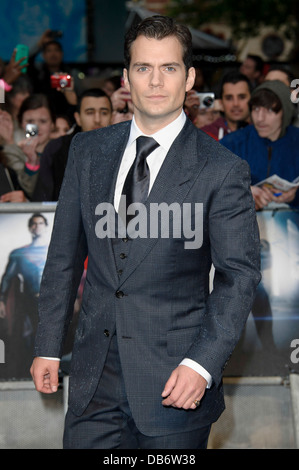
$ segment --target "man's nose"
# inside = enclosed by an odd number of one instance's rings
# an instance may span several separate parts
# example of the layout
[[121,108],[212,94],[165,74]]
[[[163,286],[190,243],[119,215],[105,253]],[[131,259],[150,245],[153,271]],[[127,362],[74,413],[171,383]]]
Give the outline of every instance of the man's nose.
[[233,97],[233,106],[238,107],[240,105],[240,101],[242,101],[237,97]]
[[153,68],[153,69],[150,76],[150,86],[161,86],[163,83],[163,77],[161,72],[159,69]]
[[101,113],[97,112],[96,112],[94,116],[94,122],[97,124],[101,124]]

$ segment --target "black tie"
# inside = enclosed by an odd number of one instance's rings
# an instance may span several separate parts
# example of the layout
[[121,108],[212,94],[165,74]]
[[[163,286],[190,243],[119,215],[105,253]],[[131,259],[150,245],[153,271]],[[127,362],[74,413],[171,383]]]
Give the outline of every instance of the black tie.
[[[150,172],[146,159],[159,145],[152,137],[141,136],[136,139],[136,157],[130,169],[125,181],[122,194],[126,196],[126,210],[129,205],[136,202],[143,203],[146,201],[149,192]],[[131,216],[127,216],[127,224],[128,222]]]

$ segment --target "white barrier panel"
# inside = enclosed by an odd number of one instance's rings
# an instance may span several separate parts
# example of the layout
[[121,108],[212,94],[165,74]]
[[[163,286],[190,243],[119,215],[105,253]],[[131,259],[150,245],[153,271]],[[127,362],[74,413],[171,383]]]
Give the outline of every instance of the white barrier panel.
[[261,242],[261,259],[262,281],[259,286],[256,298],[243,335],[240,342],[233,355],[226,371],[226,375],[261,375],[265,376],[278,375],[284,376],[292,371],[299,371],[299,218],[299,211],[284,209],[266,210],[257,213]]
[[[259,287],[255,302],[242,337],[225,370],[225,376],[284,376],[293,371],[299,373],[299,211],[284,210],[268,210],[257,213],[261,239],[261,256],[263,280]],[[29,369],[32,359],[33,344],[37,319],[37,308],[38,288],[53,224],[56,204],[0,204],[0,273],[1,283],[0,294],[5,302],[0,303],[0,312],[4,309],[4,314],[0,315],[0,336],[5,354],[5,363],[0,361],[0,380],[30,378]],[[33,241],[34,231],[28,225],[32,215],[37,213],[46,219],[43,235],[44,243],[36,247]],[[71,353],[72,341],[84,281],[83,277],[78,294],[72,327],[62,363],[63,367],[67,373]]]

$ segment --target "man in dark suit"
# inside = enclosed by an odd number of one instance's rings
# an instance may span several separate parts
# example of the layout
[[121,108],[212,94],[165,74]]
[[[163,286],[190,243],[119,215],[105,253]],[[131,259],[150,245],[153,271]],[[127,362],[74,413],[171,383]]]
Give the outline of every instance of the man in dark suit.
[[[77,134],[73,140],[59,202],[40,295],[40,321],[36,339],[35,357],[31,371],[37,390],[50,394],[57,390],[59,361],[85,259],[88,255],[88,266],[80,316],[73,351],[64,441],[65,448],[140,448],[149,449],[206,448],[212,422],[218,419],[224,409],[222,372],[238,340],[249,313],[260,276],[258,233],[247,164],[193,126],[182,111],[185,95],[193,86],[195,73],[192,63],[192,44],[190,31],[167,17],[149,17],[130,30],[126,37],[124,79],[134,105],[134,120],[95,131]],[[153,137],[158,146],[150,151],[145,164],[139,152],[140,136]],[[215,270],[213,289],[210,294],[209,281],[212,264]],[[136,159],[142,165],[135,169]]]

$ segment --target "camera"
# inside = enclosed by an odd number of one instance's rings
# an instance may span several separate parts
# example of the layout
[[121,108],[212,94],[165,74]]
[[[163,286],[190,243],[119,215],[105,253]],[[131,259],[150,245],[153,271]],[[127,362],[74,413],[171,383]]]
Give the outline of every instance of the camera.
[[51,87],[56,89],[59,88],[63,89],[72,87],[72,78],[70,74],[59,72],[61,73],[56,73],[52,75],[51,76]]
[[26,127],[25,132],[26,138],[30,138],[35,136],[38,135],[38,126],[34,124],[27,124]]
[[204,109],[212,107],[214,103],[215,99],[215,95],[213,92],[209,92],[207,93],[197,93],[197,94],[199,98],[200,104],[199,108],[202,109]]

